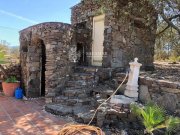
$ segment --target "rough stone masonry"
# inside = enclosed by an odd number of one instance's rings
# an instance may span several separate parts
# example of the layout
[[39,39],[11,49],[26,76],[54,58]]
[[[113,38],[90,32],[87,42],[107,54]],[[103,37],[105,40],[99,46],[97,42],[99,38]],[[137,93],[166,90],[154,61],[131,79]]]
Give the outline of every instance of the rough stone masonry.
[[[83,0],[82,2],[72,7],[72,12],[71,21],[72,25],[75,30],[74,39],[75,39],[73,44],[81,44],[85,46],[87,52],[92,52],[93,28],[93,17],[103,14],[105,15],[104,23],[105,27],[104,32],[104,41],[103,45],[104,49],[104,53],[102,65],[105,67],[120,68],[118,67],[124,68],[129,66],[129,62],[133,60],[135,57],[139,57],[139,62],[143,64],[141,68],[147,69],[151,69],[153,66],[154,46],[155,42],[156,26],[156,19],[157,19],[156,15],[153,11],[153,8],[149,9],[143,9],[143,12],[138,11],[130,13],[137,17],[126,19],[124,15],[117,17],[113,11],[112,13],[111,6],[113,6],[107,2],[109,1],[104,1],[104,6],[105,4],[106,11],[101,11],[101,4],[94,0]],[[151,26],[145,26],[146,22],[140,21],[143,18],[148,15],[150,11],[150,20]],[[123,9],[129,3],[121,0],[120,4],[118,8]],[[91,57],[88,57],[87,60],[88,65],[91,65]],[[139,1],[130,1],[136,5],[140,3]]]
[[[150,21],[152,26],[146,26],[141,22],[137,20],[127,19],[125,23],[123,17],[117,18],[114,13],[109,10],[106,12],[99,12],[101,8],[100,4],[93,0],[83,0],[78,4],[72,7],[71,25],[62,23],[55,22],[38,24],[39,25],[32,26],[21,31],[20,32],[20,57],[22,77],[21,80],[23,87],[26,92],[26,96],[31,97],[37,97],[46,95],[52,97],[59,93],[61,89],[63,89],[65,83],[68,79],[70,74],[73,70],[72,64],[69,59],[69,51],[71,46],[80,46],[79,51],[84,53],[83,58],[85,62],[80,64],[88,66],[92,66],[92,59],[91,52],[92,54],[93,17],[103,14],[105,15],[104,24],[105,26],[104,31],[103,54],[102,68],[120,68],[125,69],[129,66],[128,64],[134,57],[138,57],[141,64],[142,62],[142,68],[147,69],[151,69],[153,66],[154,45],[155,41],[156,25],[156,15],[154,12],[150,12],[151,16]],[[132,13],[143,18],[145,14],[141,14],[143,13],[138,11],[136,13]],[[124,8],[127,3],[124,3],[123,0],[119,8]],[[106,8],[110,10],[110,5],[106,2]],[[149,12],[143,9],[144,13]],[[138,1],[131,1],[134,2],[138,4]],[[143,40],[145,36],[147,40]],[[79,61],[77,65],[78,67]]]
[[[51,22],[53,23],[44,23],[36,25],[20,31],[20,59],[22,71],[22,78],[21,80],[25,90],[26,90],[26,96],[31,97],[41,97],[45,90],[47,96],[55,96],[55,91],[63,86],[68,75],[70,71],[70,61],[68,61],[68,51],[71,44],[71,25],[62,23],[55,23]],[[45,87],[43,92],[43,86],[41,85],[45,85]],[[44,76],[43,77],[43,72],[45,72]],[[44,58],[44,63],[43,61]]]

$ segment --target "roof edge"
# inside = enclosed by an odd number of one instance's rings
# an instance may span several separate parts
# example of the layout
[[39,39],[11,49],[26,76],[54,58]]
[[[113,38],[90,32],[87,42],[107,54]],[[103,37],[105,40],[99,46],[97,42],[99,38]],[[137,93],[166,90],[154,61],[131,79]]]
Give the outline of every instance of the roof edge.
[[23,29],[19,31],[19,33],[23,33],[22,32],[32,28],[35,27],[45,24],[61,24],[70,25],[71,27],[71,24],[62,22],[44,22],[42,23],[36,24]]

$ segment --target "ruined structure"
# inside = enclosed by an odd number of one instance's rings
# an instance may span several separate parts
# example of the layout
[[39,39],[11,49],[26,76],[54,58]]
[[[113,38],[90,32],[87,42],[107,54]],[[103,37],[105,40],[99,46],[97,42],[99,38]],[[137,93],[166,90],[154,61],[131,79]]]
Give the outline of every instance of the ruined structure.
[[20,31],[20,59],[22,71],[22,78],[21,80],[26,93],[26,97],[34,97],[45,96],[45,91],[47,95],[55,96],[54,94],[56,90],[61,88],[64,84],[67,76],[66,76],[70,71],[70,63],[68,60],[68,51],[71,44],[71,27],[69,24],[59,23],[43,23],[28,28]]
[[[55,96],[61,88],[63,88],[65,83],[68,79],[69,74],[72,70],[71,62],[69,58],[69,49],[70,51],[72,46],[77,48],[77,54],[79,54],[77,66],[95,66],[114,69],[117,68],[124,69],[128,67],[128,63],[135,57],[139,57],[139,62],[143,64],[142,68],[149,68],[153,67],[153,52],[155,39],[156,23],[156,17],[153,11],[151,14],[151,25],[147,26],[136,18],[124,20],[123,16],[119,18],[113,12],[109,10],[111,5],[107,3],[106,6],[107,11],[103,12],[99,12],[101,8],[100,4],[93,0],[85,0],[80,3],[72,7],[72,24],[54,23],[44,23],[36,25],[20,31],[20,45],[22,76],[22,81],[27,97],[36,97],[44,95],[48,95]],[[119,4],[119,9],[124,7],[128,4],[123,2]],[[142,17],[146,16],[140,12],[138,16]],[[147,40],[143,40],[145,36]]]
[[[47,102],[53,102],[53,104],[49,104],[45,107],[46,111],[60,115],[68,115],[75,116],[76,121],[81,122],[88,123],[92,116],[92,112],[89,110],[94,110],[103,100],[108,98],[122,81],[125,75],[124,73],[119,73],[129,67],[128,63],[136,57],[139,59],[138,62],[143,64],[141,69],[149,70],[153,69],[153,61],[156,26],[156,15],[153,11],[153,8],[149,5],[150,11],[147,7],[140,11],[138,6],[137,11],[133,11],[129,17],[123,15],[119,17],[115,15],[115,13],[110,10],[112,5],[105,3],[106,7],[106,11],[101,11],[101,5],[94,0],[83,0],[82,2],[72,7],[72,20],[71,24],[57,23],[44,23],[33,26],[20,31],[20,51],[22,82],[27,97],[34,97],[45,96]],[[167,108],[172,107],[170,111],[180,110],[179,105],[179,95],[180,84],[172,82],[168,83],[162,81],[158,81],[147,77],[140,77],[139,86],[140,84],[139,94],[139,98],[141,102],[145,103],[151,100],[161,103],[165,99],[169,97],[168,101],[163,106],[167,106],[172,99],[174,104],[174,105]],[[127,125],[127,122],[131,123],[132,117],[129,111],[129,105],[120,105],[120,107],[113,110],[111,105],[101,107],[95,119],[99,127],[105,123],[111,125],[113,121],[118,125]],[[116,7],[122,9],[129,3],[123,0],[119,0],[119,5]],[[147,14],[150,15],[148,26],[143,18],[145,18]],[[121,87],[120,94],[124,94],[125,87]],[[139,3],[139,0],[134,0],[133,3]],[[137,122],[135,118],[135,126]],[[72,62],[77,61],[77,63]]]
[[[85,65],[90,65],[108,67],[115,68],[119,67],[123,68],[129,66],[128,63],[134,59],[132,58],[139,57],[139,62],[143,64],[142,68],[146,69],[153,67],[153,60],[155,39],[156,27],[156,15],[153,10],[153,9],[149,4],[149,8],[145,9],[141,12],[137,9],[136,13],[135,10],[129,13],[135,16],[127,18],[124,14],[118,16],[112,11],[111,7],[112,5],[106,1],[104,1],[105,11],[101,11],[101,7],[102,3],[98,3],[97,1],[93,0],[83,0],[82,2],[72,7],[72,25],[75,29],[75,43],[80,50],[82,47],[82,53],[85,49],[84,57],[84,61],[83,61]],[[142,21],[148,13],[151,16],[150,21],[150,25],[146,27],[146,22]],[[125,1],[119,1],[119,5],[116,7],[122,9],[128,5],[128,1],[124,2]],[[133,1],[137,7],[140,2],[138,1]]]

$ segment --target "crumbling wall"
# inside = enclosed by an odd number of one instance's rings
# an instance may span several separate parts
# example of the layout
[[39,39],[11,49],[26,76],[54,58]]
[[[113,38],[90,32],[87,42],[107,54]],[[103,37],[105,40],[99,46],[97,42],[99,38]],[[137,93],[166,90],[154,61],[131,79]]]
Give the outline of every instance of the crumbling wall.
[[[81,65],[82,63],[82,61],[85,66],[91,65],[91,56],[90,58],[88,52],[91,52],[91,41],[89,37],[91,36],[91,31],[90,31],[88,27],[87,29],[87,22],[81,22],[83,23],[79,23],[73,26],[74,33],[73,36],[73,45],[77,47],[77,52],[80,53],[80,56],[79,55],[80,59],[79,57],[78,62],[77,64]],[[84,57],[84,58],[85,59],[81,60],[82,58],[80,57]],[[79,51],[79,47],[81,47],[80,49]],[[85,56],[82,56],[83,55]]]
[[[178,82],[174,82],[166,80],[161,79],[151,78],[147,76],[143,76],[143,75],[139,77],[139,97],[139,101],[145,104],[151,101],[155,102],[166,109],[167,111],[171,113],[176,113],[179,117],[180,115],[180,83]],[[117,84],[121,83],[123,79],[125,76],[125,74],[121,73],[118,73],[114,74],[114,79],[113,79]],[[128,81],[124,82],[127,83],[127,82]],[[123,91],[122,92],[123,94]]]
[[[88,42],[88,48],[90,48],[87,53],[91,53],[92,43],[93,20],[93,17],[98,15],[105,14],[105,19],[104,40],[103,47],[104,45],[103,67],[111,67],[115,68],[120,67],[124,68],[128,66],[128,62],[134,59],[134,57],[138,57],[140,62],[143,64],[143,68],[149,70],[153,69],[154,43],[155,45],[156,22],[157,17],[155,13],[153,12],[153,8],[150,10],[143,9],[143,14],[139,10],[131,14],[142,17],[147,16],[147,13],[151,14],[150,21],[151,25],[147,27],[145,22],[142,22],[137,19],[128,18],[128,19],[123,16],[117,17],[113,11],[109,10],[111,5],[105,2],[104,0],[106,11],[101,11],[101,5],[97,1],[91,0],[85,0],[80,3],[72,7],[72,15],[71,19],[73,27],[81,23],[84,23],[86,28],[84,28],[89,30]],[[118,8],[123,9],[125,4],[129,2],[122,2]],[[81,35],[80,40],[79,37],[76,41],[81,40],[85,37]],[[89,62],[90,64],[91,56],[90,55]],[[134,1],[137,3],[139,4],[139,1]],[[79,34],[81,33],[76,33]]]
[[[68,76],[71,71],[71,65],[69,59],[69,48],[71,44],[72,31],[71,30],[71,25],[68,24],[51,22],[52,23],[44,23],[36,25],[20,31],[20,60],[22,72],[22,81],[24,88],[26,91],[26,96],[29,97],[36,97],[41,96],[41,92],[40,91],[42,87],[45,87],[46,96],[48,97],[55,96],[56,93],[63,87],[66,80]],[[43,73],[42,64],[42,57],[45,57],[45,69],[44,67],[45,73],[45,86],[41,86],[41,82],[43,78],[41,78],[41,74]],[[45,56],[42,55],[44,54]]]

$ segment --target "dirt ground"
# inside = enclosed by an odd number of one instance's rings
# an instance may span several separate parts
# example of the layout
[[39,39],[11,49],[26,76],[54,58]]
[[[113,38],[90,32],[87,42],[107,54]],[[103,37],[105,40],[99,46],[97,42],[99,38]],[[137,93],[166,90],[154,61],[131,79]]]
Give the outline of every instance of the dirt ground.
[[166,80],[176,82],[180,82],[180,63],[172,64],[174,63],[164,62],[154,62],[155,67],[155,71],[151,71],[144,73],[146,72],[141,72],[140,74],[144,76],[148,76],[152,78],[154,78]]

